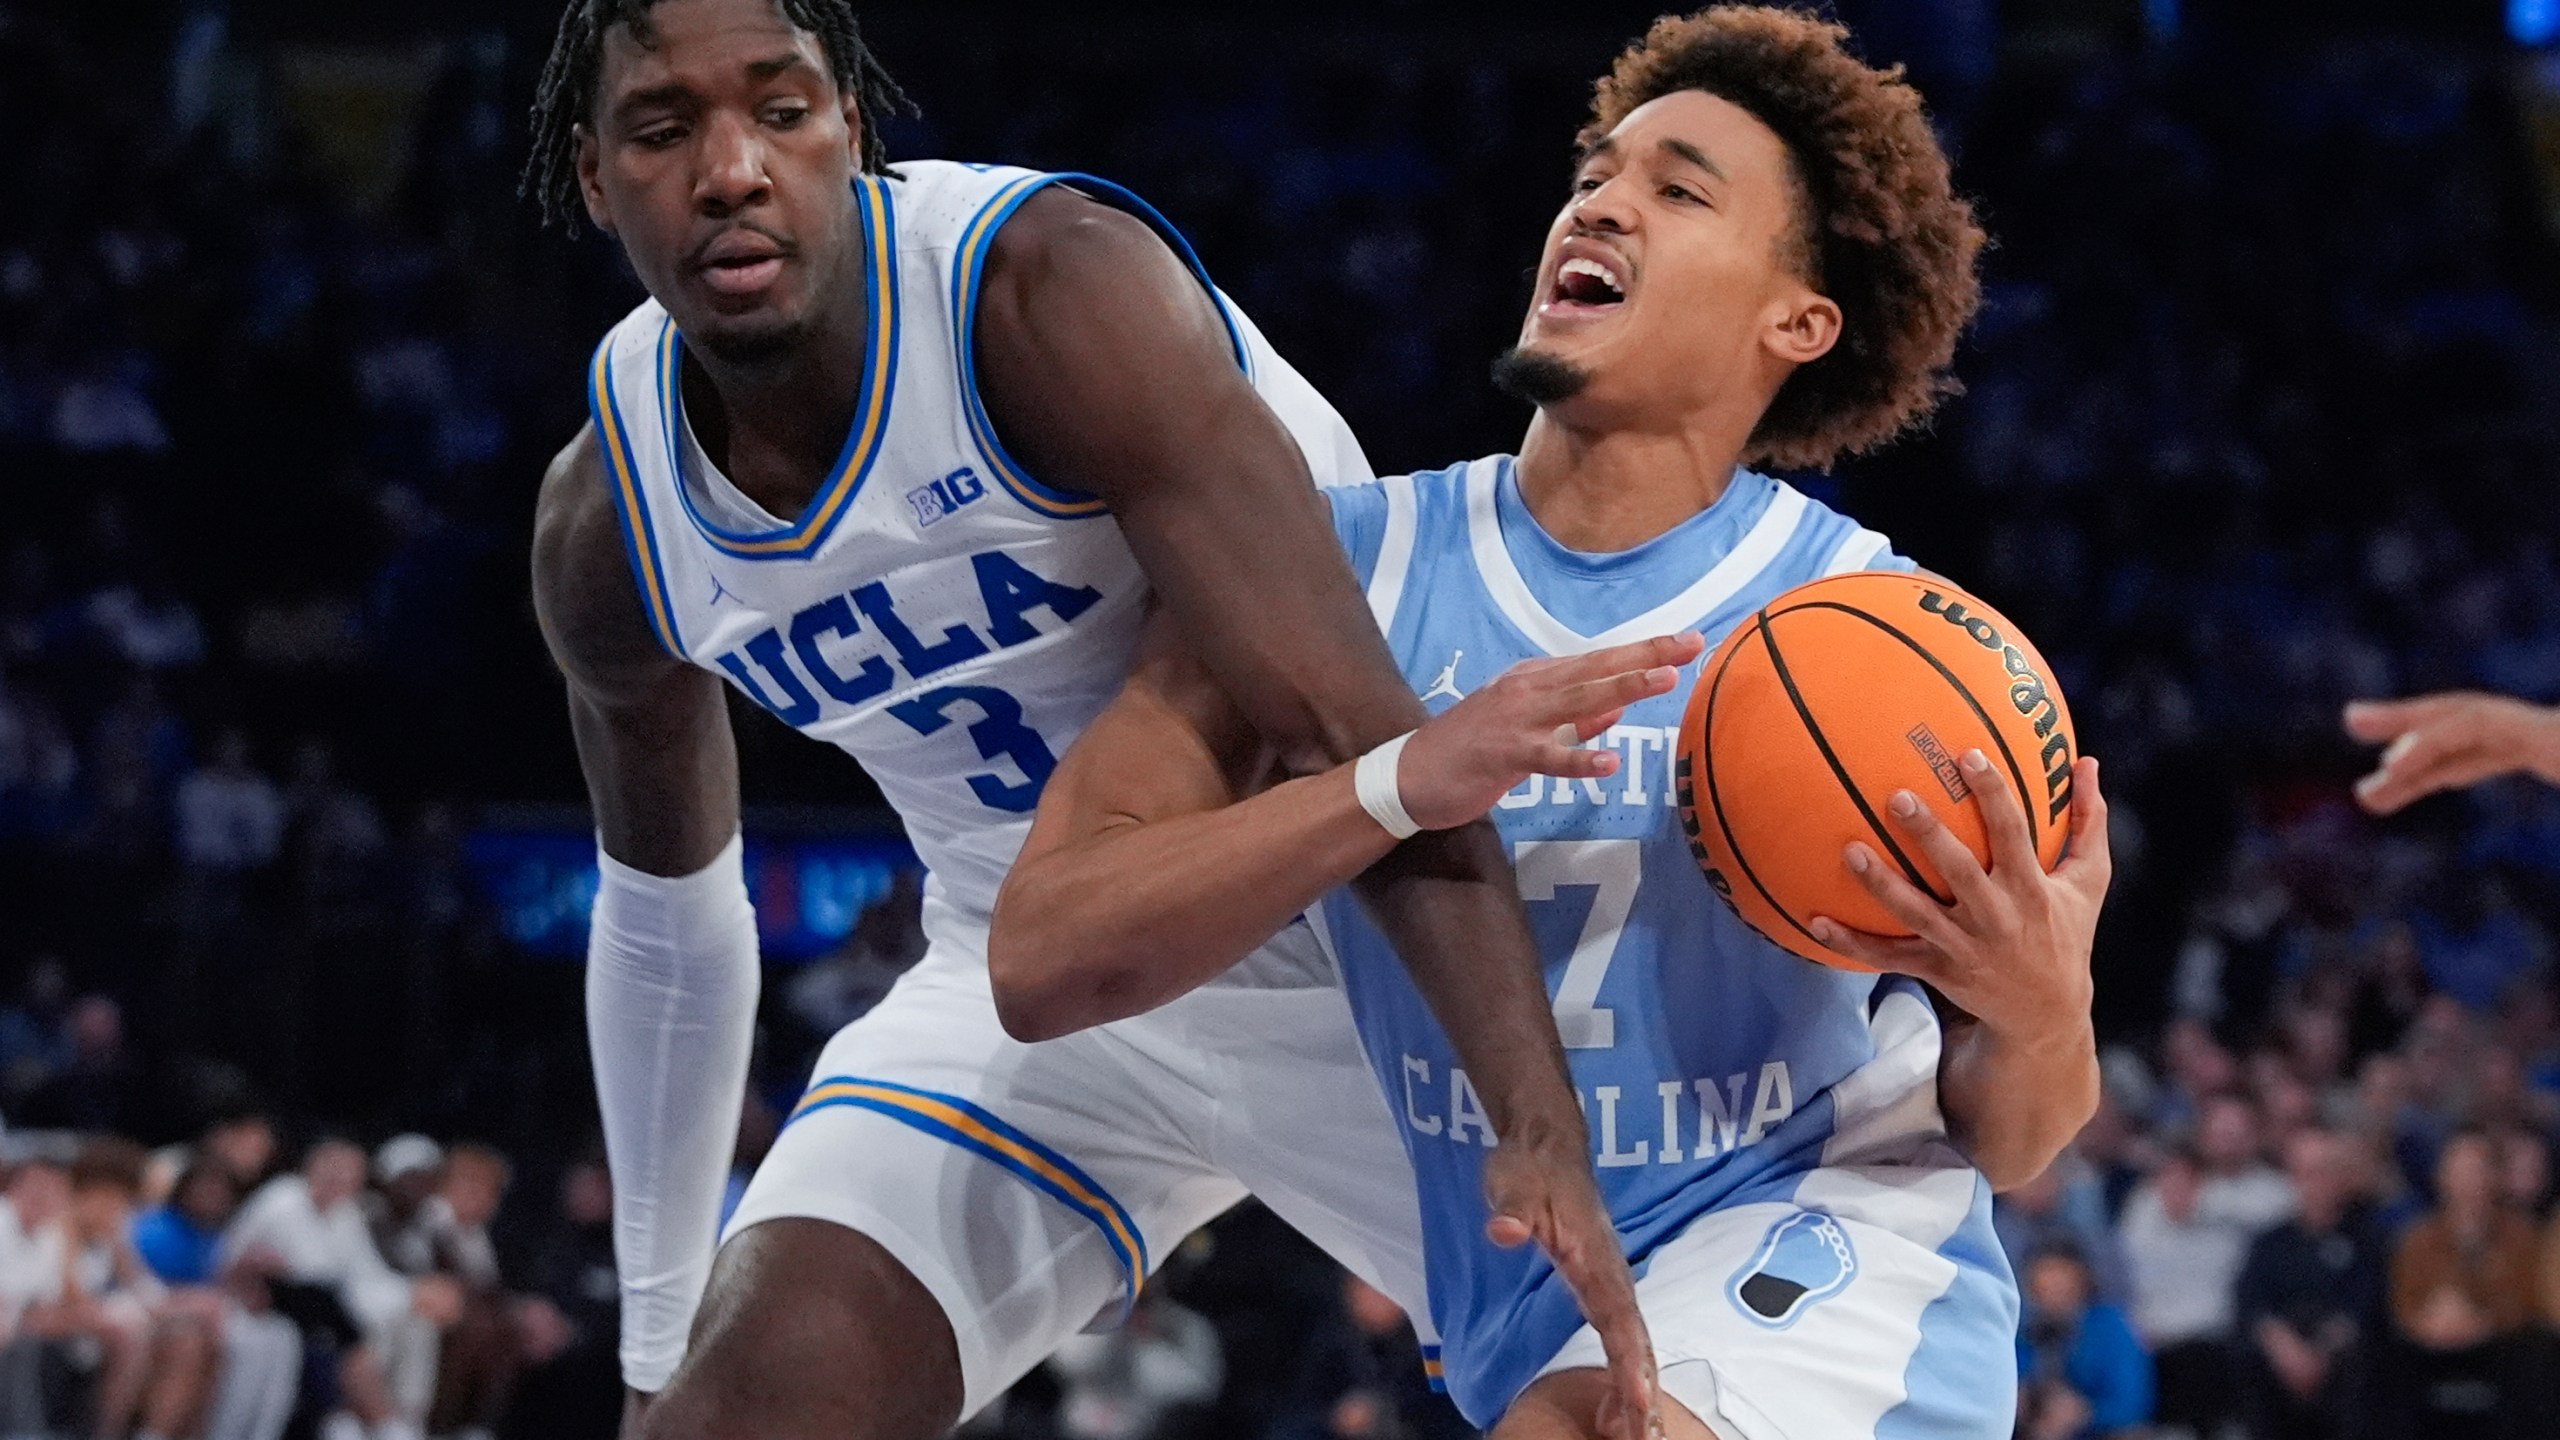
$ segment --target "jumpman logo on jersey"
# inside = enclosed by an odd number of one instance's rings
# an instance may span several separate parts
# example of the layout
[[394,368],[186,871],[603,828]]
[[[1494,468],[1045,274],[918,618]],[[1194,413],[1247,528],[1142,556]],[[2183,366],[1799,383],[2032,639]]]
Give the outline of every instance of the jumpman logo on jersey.
[[1425,702],[1445,696],[1453,700],[1462,700],[1466,698],[1463,692],[1458,689],[1456,682],[1456,672],[1465,652],[1461,649],[1454,652],[1452,659],[1433,683],[1419,698]]
[[714,575],[714,592],[708,601],[707,605],[716,605],[729,595],[725,588],[725,584],[721,577]]

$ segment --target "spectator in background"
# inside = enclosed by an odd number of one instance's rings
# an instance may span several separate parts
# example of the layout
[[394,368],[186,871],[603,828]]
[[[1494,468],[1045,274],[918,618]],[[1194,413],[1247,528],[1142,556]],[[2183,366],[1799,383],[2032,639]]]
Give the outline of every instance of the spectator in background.
[[0,1435],[27,1436],[46,1432],[50,1418],[44,1381],[65,1345],[52,1316],[42,1312],[58,1298],[69,1255],[67,1219],[72,1205],[68,1170],[52,1155],[34,1154],[19,1162],[0,1201],[0,1318],[6,1318],[6,1346],[0,1348]]
[[264,1286],[236,1281],[220,1264],[221,1235],[238,1208],[239,1193],[228,1171],[201,1154],[180,1175],[166,1201],[134,1220],[134,1247],[154,1274],[221,1335],[222,1364],[201,1440],[277,1440],[290,1419],[299,1392],[303,1358],[300,1334],[291,1322],[271,1312]]
[[1142,1292],[1126,1323],[1105,1333],[1072,1336],[1047,1362],[1064,1389],[1056,1421],[1063,1440],[1175,1440],[1193,1433],[1186,1420],[1216,1397],[1225,1369],[1219,1339],[1210,1323],[1151,1288]]
[[2245,1347],[2252,1440],[2330,1440],[2347,1421],[2380,1310],[2389,1253],[2359,1199],[2364,1180],[2364,1160],[2352,1141],[2322,1128],[2297,1132],[2286,1146],[2286,1169],[2299,1202],[2296,1216],[2255,1239],[2238,1281],[2237,1304]]
[[168,1293],[135,1251],[130,1230],[147,1160],[146,1152],[130,1141],[103,1138],[85,1143],[70,1170],[71,1205],[67,1217],[68,1265],[50,1306],[41,1304],[31,1326],[55,1325],[60,1334],[87,1337],[97,1345],[98,1375],[93,1432],[97,1440],[168,1440],[189,1431],[211,1394],[220,1353],[211,1317],[200,1308],[170,1304]]
[[300,1173],[278,1176],[248,1200],[225,1240],[224,1257],[267,1277],[278,1308],[310,1336],[341,1349],[340,1382],[348,1410],[331,1418],[322,1440],[418,1440],[435,1387],[437,1331],[459,1317],[460,1288],[444,1276],[403,1277],[382,1258],[360,1204],[367,1159],[359,1148],[338,1139],[313,1144]]
[[2201,1108],[2196,1144],[2204,1185],[2204,1200],[2211,1211],[2253,1235],[2273,1226],[2291,1211],[2295,1200],[2284,1174],[2265,1161],[2260,1118],[2248,1099],[2229,1093],[2213,1096]]
[[444,1149],[425,1134],[403,1133],[378,1145],[371,1164],[375,1189],[361,1197],[376,1246],[393,1269],[410,1276],[433,1273],[436,1269],[432,1238],[424,1223],[423,1211],[441,1184],[445,1162]]
[[612,1194],[608,1170],[601,1158],[589,1157],[570,1166],[560,1182],[557,1213],[532,1255],[526,1277],[531,1293],[516,1305],[516,1317],[528,1365],[502,1433],[509,1440],[552,1440],[559,1436],[611,1434],[619,1411],[619,1295],[612,1236]]
[[507,1292],[490,1231],[511,1181],[511,1166],[496,1150],[467,1142],[451,1148],[438,1172],[436,1192],[423,1200],[414,1230],[426,1266],[422,1272],[447,1276],[459,1286],[464,1300],[459,1317],[444,1333],[436,1393],[429,1420],[430,1432],[487,1435],[503,1420],[526,1357],[514,1299]]
[[239,1192],[227,1171],[201,1157],[186,1166],[166,1202],[138,1216],[133,1224],[134,1247],[159,1280],[170,1286],[210,1286],[219,1279],[222,1233],[239,1207]]
[[2036,1178],[1995,1197],[1994,1228],[2016,1274],[2025,1275],[2030,1257],[2059,1246],[2070,1246],[2089,1268],[2099,1297],[2113,1300],[2126,1293],[2103,1184],[2096,1170],[2074,1149],[2067,1149]]
[[0,1014],[0,1093],[13,1105],[71,1063],[72,1047],[64,1024],[72,994],[68,968],[58,955],[40,956],[29,968],[22,998]]
[[154,1096],[127,1051],[122,1007],[110,997],[86,995],[73,1005],[64,1024],[70,1047],[70,1063],[22,1101],[20,1120],[29,1127],[92,1133],[130,1134],[147,1129],[154,1118]]
[[1391,1299],[1353,1275],[1342,1276],[1342,1306],[1332,1322],[1310,1339],[1296,1359],[1298,1380],[1284,1410],[1272,1423],[1262,1440],[1463,1440],[1475,1433],[1445,1399],[1430,1390],[1421,1351],[1406,1315]]
[[2096,1299],[2094,1275],[2083,1257],[2065,1243],[2037,1250],[2022,1271],[2022,1324],[2018,1344],[2020,1395],[2019,1440],[2096,1440],[2137,1434],[2152,1417],[2154,1382],[2152,1362],[2122,1310]]
[[2437,1207],[2403,1236],[2391,1263],[2390,1306],[2393,1323],[2403,1341],[2398,1372],[2386,1389],[2408,1412],[2399,1421],[2410,1434],[2431,1435],[2448,1426],[2479,1433],[2507,1419],[2514,1405],[2511,1341],[2535,1315],[2539,1241],[2528,1221],[2500,1203],[2494,1151],[2487,1136],[2466,1130],[2453,1135],[2442,1148],[2436,1179]]
[[283,842],[285,807],[277,786],[251,764],[248,737],[238,729],[227,729],[217,737],[210,762],[190,773],[179,785],[176,798],[177,846],[180,858],[193,869],[213,874],[234,874],[264,869],[276,860]]
[[2549,1206],[2552,1182],[2550,1144],[2547,1133],[2538,1128],[2506,1128],[2495,1135],[2500,1198],[2510,1208],[2532,1220],[2539,1221]]
[[2236,1315],[2235,1285],[2251,1239],[2273,1219],[2246,1205],[2251,1187],[2217,1189],[2194,1149],[2174,1151],[2129,1199],[2119,1229],[2119,1242],[2130,1281],[2134,1323],[2154,1355],[2157,1386],[2156,1414],[2160,1423],[2207,1436],[2234,1414],[2236,1397],[2232,1345]]
[[201,1158],[227,1173],[238,1193],[244,1196],[256,1192],[272,1175],[280,1147],[274,1124],[264,1113],[243,1110],[215,1121],[206,1131],[200,1146]]

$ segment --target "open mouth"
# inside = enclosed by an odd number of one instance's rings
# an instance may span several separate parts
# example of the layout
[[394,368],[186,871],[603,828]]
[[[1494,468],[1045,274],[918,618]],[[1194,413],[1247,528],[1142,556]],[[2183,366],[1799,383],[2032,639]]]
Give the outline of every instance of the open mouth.
[[1624,284],[1618,275],[1607,266],[1593,259],[1578,256],[1565,260],[1559,267],[1551,300],[1553,304],[1596,309],[1618,305],[1625,300]]

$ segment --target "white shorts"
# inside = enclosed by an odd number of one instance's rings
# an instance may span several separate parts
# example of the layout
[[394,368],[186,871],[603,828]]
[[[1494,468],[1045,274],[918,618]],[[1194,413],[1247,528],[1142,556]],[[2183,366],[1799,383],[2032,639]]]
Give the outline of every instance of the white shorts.
[[[1754,1202],[1703,1215],[1653,1254],[1637,1286],[1665,1393],[1691,1410],[1723,1440],[2006,1440],[2015,1426],[2017,1300],[1989,1222],[1989,1205],[1973,1170],[1882,1167],[1815,1170],[1797,1188],[1798,1203]],[[1596,1333],[1585,1325],[1539,1373],[1603,1366],[1604,1352]]]
[[1032,1046],[1007,1037],[996,1018],[984,957],[985,929],[929,895],[924,918],[929,952],[876,1009],[835,1036],[822,1053],[813,1082],[735,1211],[727,1236],[776,1218],[814,1218],[848,1226],[882,1245],[935,1296],[953,1326],[964,1378],[963,1417],[976,1413],[1081,1329],[1115,1322],[1139,1282],[1190,1233],[1249,1194],[1407,1310],[1428,1332],[1414,1176],[1357,1036],[1338,978],[1300,925],[1214,983],[1147,1015]]

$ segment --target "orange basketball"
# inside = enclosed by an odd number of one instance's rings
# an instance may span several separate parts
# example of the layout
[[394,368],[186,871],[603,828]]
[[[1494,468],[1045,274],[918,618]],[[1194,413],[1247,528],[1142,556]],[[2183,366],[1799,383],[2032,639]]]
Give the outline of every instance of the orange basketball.
[[1940,580],[1872,571],[1829,578],[1789,590],[1735,630],[1707,661],[1683,719],[1675,780],[1684,829],[1713,887],[1749,925],[1800,957],[1844,968],[1864,968],[1815,942],[1807,927],[1817,914],[1883,936],[1911,933],[1869,895],[1843,861],[1845,846],[1858,840],[1943,904],[1953,900],[1937,869],[1889,818],[1888,804],[1896,790],[1911,789],[1988,865],[1987,831],[1958,757],[1978,747],[2026,812],[2040,861],[2048,870],[2060,860],[2068,833],[2076,739],[2065,702],[2045,660],[2014,626],[1979,600]]

